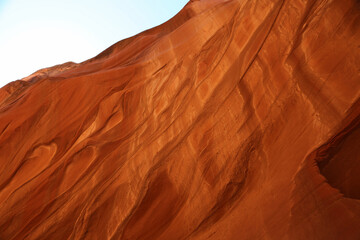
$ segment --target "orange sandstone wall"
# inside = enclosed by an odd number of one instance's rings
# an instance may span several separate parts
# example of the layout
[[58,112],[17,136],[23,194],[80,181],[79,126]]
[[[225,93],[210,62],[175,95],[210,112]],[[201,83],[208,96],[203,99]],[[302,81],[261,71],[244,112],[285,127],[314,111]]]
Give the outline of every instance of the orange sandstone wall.
[[189,2],[179,14],[162,25],[117,43],[94,58],[79,64],[69,63],[42,70],[0,89],[0,239],[236,239],[360,239],[360,2],[353,0],[200,0]]

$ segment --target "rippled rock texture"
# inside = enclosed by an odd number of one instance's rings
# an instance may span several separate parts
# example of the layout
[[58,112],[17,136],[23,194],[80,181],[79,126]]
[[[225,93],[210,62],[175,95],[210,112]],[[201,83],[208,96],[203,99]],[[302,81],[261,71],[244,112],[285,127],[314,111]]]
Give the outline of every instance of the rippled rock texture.
[[9,84],[0,90],[0,239],[245,239],[360,239],[360,2],[351,0],[200,0],[189,2],[181,12],[165,24],[117,43],[94,58],[80,64],[68,63],[39,71],[24,79]]

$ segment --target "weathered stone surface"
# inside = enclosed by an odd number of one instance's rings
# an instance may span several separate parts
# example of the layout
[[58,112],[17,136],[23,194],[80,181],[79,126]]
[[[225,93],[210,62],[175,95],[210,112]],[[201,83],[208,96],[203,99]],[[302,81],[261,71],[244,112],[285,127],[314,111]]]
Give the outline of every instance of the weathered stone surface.
[[79,64],[69,63],[40,71],[20,81],[11,83],[0,90],[0,239],[326,239],[359,239],[360,233],[360,29],[360,3],[353,0],[201,0],[189,2],[181,12],[167,23],[117,43],[94,58]]

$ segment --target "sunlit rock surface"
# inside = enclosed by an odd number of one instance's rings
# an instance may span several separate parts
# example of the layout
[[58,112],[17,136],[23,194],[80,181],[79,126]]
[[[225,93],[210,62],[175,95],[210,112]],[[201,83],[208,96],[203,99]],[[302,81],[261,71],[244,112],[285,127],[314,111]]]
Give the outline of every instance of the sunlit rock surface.
[[360,2],[353,0],[201,0],[189,2],[181,12],[165,24],[117,43],[96,57],[80,64],[69,63],[42,70],[0,89],[0,239],[228,239],[360,239]]

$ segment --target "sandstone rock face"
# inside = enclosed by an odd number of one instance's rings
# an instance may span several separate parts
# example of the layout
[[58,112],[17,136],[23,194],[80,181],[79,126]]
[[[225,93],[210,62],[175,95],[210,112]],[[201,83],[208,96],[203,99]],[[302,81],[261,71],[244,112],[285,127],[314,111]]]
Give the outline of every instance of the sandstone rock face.
[[23,80],[11,83],[0,90],[0,239],[262,239],[360,239],[360,2],[353,0],[200,0],[189,2],[179,14],[164,24],[116,44],[94,58],[79,64],[70,63],[41,71]]

